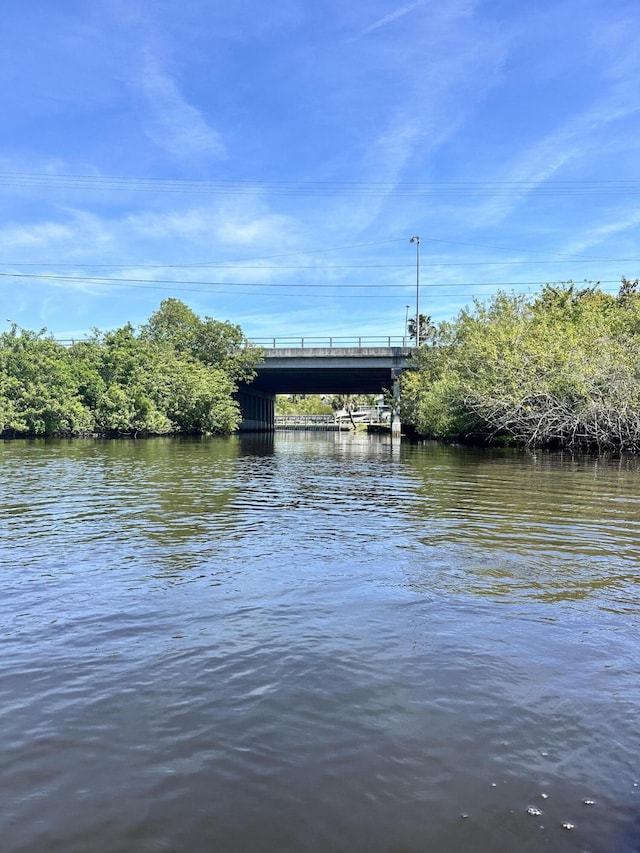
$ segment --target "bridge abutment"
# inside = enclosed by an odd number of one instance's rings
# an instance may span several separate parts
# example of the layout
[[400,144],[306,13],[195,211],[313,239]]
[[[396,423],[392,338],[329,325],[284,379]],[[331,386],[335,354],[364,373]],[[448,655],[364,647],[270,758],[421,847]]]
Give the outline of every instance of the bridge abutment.
[[276,394],[253,389],[249,386],[245,386],[238,391],[236,397],[240,405],[242,418],[239,428],[242,432],[254,431],[265,432],[273,432],[275,427],[275,404]]

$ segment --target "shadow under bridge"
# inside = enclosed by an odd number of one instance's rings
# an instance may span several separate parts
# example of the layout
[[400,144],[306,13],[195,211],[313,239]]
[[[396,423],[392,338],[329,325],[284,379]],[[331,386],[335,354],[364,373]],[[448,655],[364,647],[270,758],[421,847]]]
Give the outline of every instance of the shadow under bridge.
[[378,339],[357,338],[347,346],[337,339],[327,339],[324,346],[311,339],[292,341],[252,341],[263,348],[264,360],[257,368],[257,375],[253,382],[240,387],[238,397],[242,411],[241,430],[274,430],[275,394],[377,394],[387,390],[399,396],[399,376],[408,365],[414,350],[403,337]]

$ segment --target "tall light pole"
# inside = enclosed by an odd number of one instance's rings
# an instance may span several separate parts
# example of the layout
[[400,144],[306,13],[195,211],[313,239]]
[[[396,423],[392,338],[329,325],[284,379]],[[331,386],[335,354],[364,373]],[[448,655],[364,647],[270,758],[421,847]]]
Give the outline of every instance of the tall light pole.
[[408,303],[406,306],[405,316],[404,333],[404,340],[405,338],[404,344],[406,347],[407,343],[406,342],[408,338],[408,314],[410,306]]
[[420,237],[416,235],[410,238],[410,242],[416,244],[416,322],[415,326],[416,342],[416,347],[419,347],[420,343],[420,326],[419,303],[419,281],[420,259]]

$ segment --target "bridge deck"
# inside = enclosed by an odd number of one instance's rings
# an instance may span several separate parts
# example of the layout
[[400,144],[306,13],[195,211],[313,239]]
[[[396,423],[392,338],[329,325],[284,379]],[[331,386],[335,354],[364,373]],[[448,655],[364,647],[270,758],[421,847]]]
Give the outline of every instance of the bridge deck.
[[358,347],[292,347],[264,349],[265,360],[257,369],[257,376],[251,386],[255,390],[270,393],[378,393],[384,389],[391,390],[394,375],[406,368],[414,351],[413,347],[399,346],[362,346]]

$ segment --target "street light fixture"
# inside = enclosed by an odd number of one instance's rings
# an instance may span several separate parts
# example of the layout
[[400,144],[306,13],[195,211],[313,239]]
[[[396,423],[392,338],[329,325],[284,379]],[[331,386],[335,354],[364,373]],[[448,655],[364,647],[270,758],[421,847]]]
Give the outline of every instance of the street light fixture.
[[410,238],[410,242],[416,244],[416,320],[415,325],[416,343],[416,347],[419,347],[420,343],[420,326],[419,303],[419,280],[420,258],[420,237],[416,235]]

